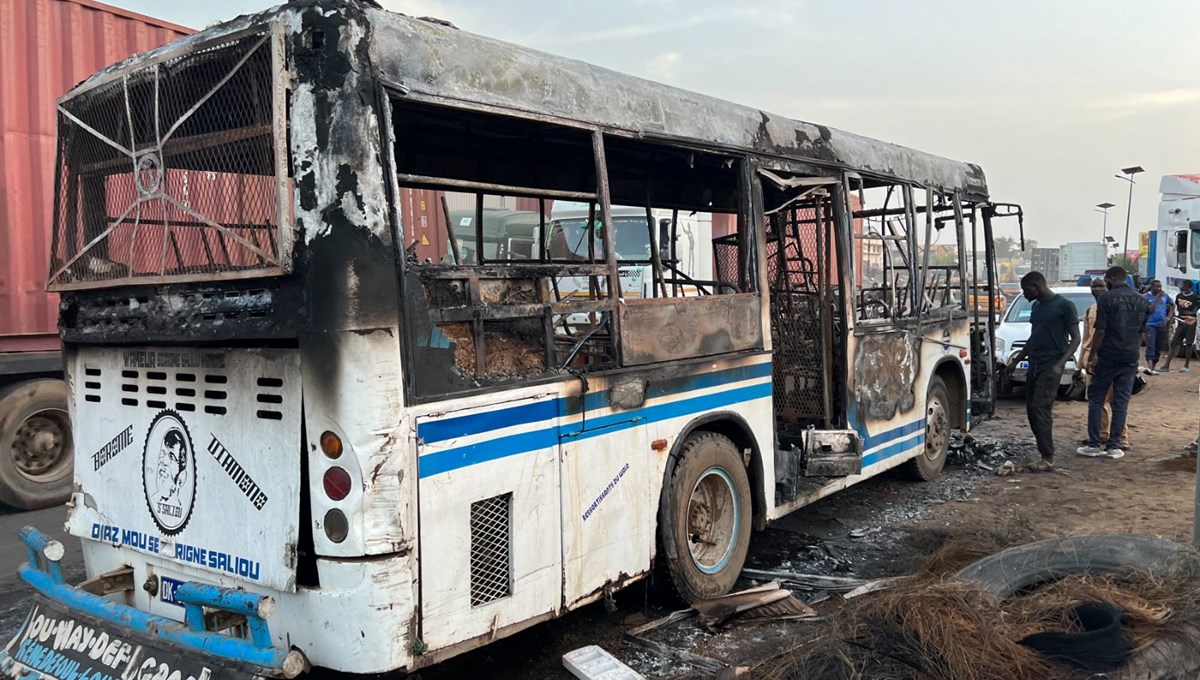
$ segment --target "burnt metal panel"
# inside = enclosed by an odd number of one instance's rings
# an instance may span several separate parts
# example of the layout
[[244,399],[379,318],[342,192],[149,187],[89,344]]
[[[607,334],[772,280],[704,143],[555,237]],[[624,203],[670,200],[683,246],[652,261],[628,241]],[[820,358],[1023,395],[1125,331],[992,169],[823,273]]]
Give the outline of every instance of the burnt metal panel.
[[754,294],[730,294],[694,298],[652,299],[626,302],[620,306],[621,352],[623,366],[640,365],[699,356],[707,356],[762,348],[763,342],[760,314],[760,297]]
[[0,352],[57,348],[56,325],[59,296],[44,291],[48,265],[54,183],[56,99],[85,78],[105,66],[190,34],[192,29],[88,0],[0,0]]

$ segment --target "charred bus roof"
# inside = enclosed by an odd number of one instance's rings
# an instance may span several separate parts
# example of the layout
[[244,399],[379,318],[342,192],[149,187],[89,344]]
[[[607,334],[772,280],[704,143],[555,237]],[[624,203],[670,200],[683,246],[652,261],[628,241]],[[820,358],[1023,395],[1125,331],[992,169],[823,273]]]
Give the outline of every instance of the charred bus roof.
[[[609,132],[754,153],[904,181],[947,191],[960,190],[969,200],[987,200],[986,180],[980,167],[809,122],[805,122],[475,34],[429,19],[419,19],[380,9],[372,3],[356,0],[300,0],[259,13],[239,17],[107,68],[64,95],[65,102],[142,65],[171,58],[274,23],[282,24],[290,39],[307,32],[307,39],[327,40],[336,34],[342,63],[336,68],[364,70],[394,91],[423,101],[497,110],[574,125],[600,128]],[[312,64],[293,64],[293,68],[308,68]]]

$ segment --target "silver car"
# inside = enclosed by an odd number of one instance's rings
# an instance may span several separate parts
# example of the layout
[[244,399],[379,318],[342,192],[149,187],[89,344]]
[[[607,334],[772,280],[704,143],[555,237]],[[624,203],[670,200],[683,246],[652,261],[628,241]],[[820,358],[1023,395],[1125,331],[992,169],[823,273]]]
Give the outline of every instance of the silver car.
[[[1006,369],[1015,355],[1023,348],[1031,332],[1030,317],[1033,303],[1020,294],[1010,302],[996,331],[996,359],[1000,369],[999,392],[1001,396],[1006,396],[1015,388],[1025,383],[1028,366],[1028,361],[1022,361],[1013,369],[1010,380],[1006,378]],[[1063,296],[1073,302],[1080,319],[1080,333],[1083,334],[1083,319],[1087,309],[1096,302],[1089,287],[1052,287],[1053,292]],[[1077,364],[1080,353],[1077,349],[1074,359],[1067,363],[1060,381],[1059,393],[1061,397],[1082,398],[1083,384],[1077,375],[1079,368]]]

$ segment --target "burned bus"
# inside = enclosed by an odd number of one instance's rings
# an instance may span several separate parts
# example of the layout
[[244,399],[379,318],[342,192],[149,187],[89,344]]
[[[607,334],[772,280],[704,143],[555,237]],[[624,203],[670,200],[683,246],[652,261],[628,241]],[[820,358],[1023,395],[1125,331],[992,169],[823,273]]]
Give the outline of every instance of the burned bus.
[[[30,528],[22,534],[31,556],[21,575],[36,592],[34,611],[3,657],[3,669],[57,677],[86,655],[69,631],[103,631],[109,646],[85,662],[111,677],[204,678],[238,672],[290,677],[313,665],[357,674],[418,669],[596,601],[660,568],[686,600],[718,596],[734,586],[755,530],[828,494],[899,465],[925,481],[940,474],[952,431],[991,411],[992,315],[967,309],[979,273],[966,254],[991,253],[992,220],[1009,209],[991,202],[979,167],[609,71],[347,0],[313,0],[235,19],[98,72],[59,100],[57,200],[49,286],[62,294],[61,317],[75,434],[75,484],[66,531],[83,545],[87,580],[67,584],[59,567],[63,544]],[[473,212],[474,244],[485,244],[484,209],[507,204],[527,213],[520,247],[452,247],[450,259],[414,255],[417,227],[404,219],[404,196],[419,191],[447,192]],[[645,209],[645,246],[619,251],[613,205]],[[703,257],[678,253],[679,225],[692,215],[709,215]],[[553,229],[555,200],[586,206],[573,230]],[[626,296],[620,271],[637,266],[649,277],[646,295]]]

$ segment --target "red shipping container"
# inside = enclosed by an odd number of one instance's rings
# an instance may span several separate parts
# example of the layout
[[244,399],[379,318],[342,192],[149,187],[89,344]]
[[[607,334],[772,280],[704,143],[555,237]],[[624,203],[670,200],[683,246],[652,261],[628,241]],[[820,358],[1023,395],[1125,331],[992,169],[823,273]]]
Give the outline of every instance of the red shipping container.
[[192,33],[191,29],[89,0],[0,0],[0,352],[57,349],[57,296],[46,292],[54,185],[56,100],[71,88],[106,66]]

